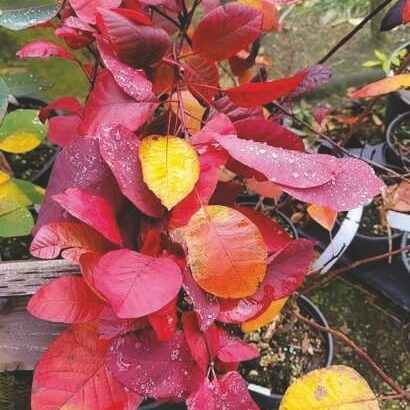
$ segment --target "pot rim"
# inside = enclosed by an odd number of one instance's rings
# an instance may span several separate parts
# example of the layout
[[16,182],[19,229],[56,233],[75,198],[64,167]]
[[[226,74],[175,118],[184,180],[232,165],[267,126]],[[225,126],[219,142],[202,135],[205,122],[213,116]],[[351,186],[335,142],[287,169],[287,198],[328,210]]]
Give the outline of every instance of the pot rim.
[[410,117],[410,111],[409,111],[396,116],[396,117],[389,125],[386,131],[386,141],[389,149],[403,162],[407,162],[406,160],[401,157],[394,143],[393,144],[392,135],[394,130],[400,122],[404,119],[408,117]]
[[[410,262],[408,257],[407,259],[406,253],[410,251],[402,251],[400,255],[401,256],[401,260],[404,266],[408,273],[410,273]],[[410,240],[410,232],[404,232],[402,240],[401,245],[402,248],[406,246]]]

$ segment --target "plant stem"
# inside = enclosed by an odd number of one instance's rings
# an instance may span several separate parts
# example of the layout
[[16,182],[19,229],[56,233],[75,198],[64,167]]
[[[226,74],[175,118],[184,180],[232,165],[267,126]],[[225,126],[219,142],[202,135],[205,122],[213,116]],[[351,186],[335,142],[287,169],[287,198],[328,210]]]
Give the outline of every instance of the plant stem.
[[333,335],[338,338],[351,348],[378,376],[396,392],[407,401],[410,401],[410,393],[403,389],[399,384],[386,374],[366,352],[342,332],[323,326],[301,315],[297,307],[293,311],[293,313],[297,318],[297,319],[320,331],[329,333]]
[[368,14],[357,26],[338,42],[328,53],[317,62],[317,64],[323,64],[331,57],[351,39],[370,21],[394,0],[384,0],[381,4]]

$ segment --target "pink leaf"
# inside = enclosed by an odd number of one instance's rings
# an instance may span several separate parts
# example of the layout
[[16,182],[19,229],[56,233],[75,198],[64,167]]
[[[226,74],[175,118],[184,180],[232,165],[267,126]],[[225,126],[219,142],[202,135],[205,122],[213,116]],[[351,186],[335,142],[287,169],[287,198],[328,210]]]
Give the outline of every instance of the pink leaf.
[[62,115],[60,116],[53,117],[48,120],[48,137],[49,141],[62,147],[64,147],[71,143],[74,140],[79,137],[77,130],[83,119],[75,115]]
[[219,113],[214,116],[205,124],[203,128],[193,135],[190,141],[193,145],[201,146],[204,145],[209,145],[215,142],[215,136],[220,136],[225,135],[236,136],[236,131],[234,126],[232,122],[226,114]]
[[155,312],[148,315],[148,321],[156,333],[157,337],[159,341],[169,341],[175,333],[177,329],[178,324],[177,309],[177,297],[161,309]]
[[227,157],[224,152],[212,150],[207,152],[206,152],[200,156],[200,177],[193,191],[172,210],[169,225],[174,229],[178,227],[185,226],[189,221],[192,216],[202,205],[207,205],[215,189],[224,164],[226,163]]
[[30,300],[28,304],[27,309],[32,315],[38,318],[54,322],[69,323],[85,323],[97,319],[104,307],[104,303],[92,292],[84,280],[80,277],[65,276],[54,280],[40,288]]
[[282,97],[289,95],[306,77],[306,73],[300,72],[294,76],[268,82],[256,83],[249,83],[225,90],[226,94],[233,103],[241,107],[253,107],[269,103]]
[[109,69],[120,88],[126,93],[137,101],[146,102],[158,102],[152,91],[152,83],[147,79],[144,71],[142,70],[133,68],[123,63],[116,58],[112,52],[108,44],[103,39],[99,39],[97,42],[100,54],[107,68]]
[[123,0],[70,0],[70,4],[80,19],[89,24],[95,24],[96,20],[97,8],[103,8],[109,9],[119,7]]
[[108,352],[106,364],[112,373],[124,386],[145,397],[152,397],[158,399],[181,401],[185,399],[195,387],[198,371],[182,332],[177,331],[169,342],[158,342],[154,331],[148,330],[137,336],[130,334],[115,340]]
[[136,207],[149,216],[154,217],[160,217],[164,209],[160,202],[148,188],[144,182],[142,176],[142,171],[139,159],[138,152],[140,141],[132,132],[121,126],[116,126],[112,127],[105,127],[100,130],[100,151],[102,156],[112,171],[122,192]]
[[76,58],[69,52],[62,47],[49,41],[37,40],[26,45],[17,52],[17,56],[21,58],[33,58],[31,57],[41,58],[58,57],[69,60],[76,60]]
[[141,127],[154,112],[158,104],[155,98],[146,100],[137,101],[125,93],[117,84],[112,75],[108,70],[103,70],[97,77],[96,84],[86,104],[84,114],[84,119],[79,129],[80,134],[96,134],[99,128],[108,124],[112,125],[119,124],[131,130],[135,130]]
[[211,381],[206,377],[203,383],[197,391],[190,395],[187,401],[188,410],[206,410],[213,409],[236,410],[240,410],[244,409],[249,410],[258,410],[258,406],[254,403],[249,394],[246,382],[242,378],[237,372],[230,372]]
[[219,305],[217,299],[213,296],[209,294],[202,290],[193,278],[189,270],[187,268],[184,273],[184,280],[183,285],[184,289],[192,301],[194,310],[197,313],[201,331],[204,331],[209,328],[218,316],[219,310]]
[[169,37],[165,30],[159,27],[142,24],[137,24],[130,19],[114,11],[105,9],[99,11],[99,26],[104,36],[111,44],[116,55],[125,63],[137,68],[146,67],[158,61],[163,57],[169,46]]
[[194,52],[212,61],[218,61],[229,57],[235,54],[242,49],[246,48],[250,43],[258,38],[262,31],[262,16],[261,12],[251,7],[236,3],[229,3],[225,5],[217,7],[206,15],[199,24],[194,33],[192,40],[192,47]]
[[33,410],[56,409],[101,409],[101,404],[104,403],[104,409],[110,409],[133,410],[140,405],[144,398],[127,391],[111,374],[105,364],[106,344],[100,340],[96,323],[86,325],[77,325],[65,331],[51,344],[41,358],[35,369],[32,391],[31,406]]
[[59,256],[61,251],[64,258],[77,261],[82,253],[91,252],[104,252],[112,248],[109,242],[94,230],[86,225],[81,223],[69,222],[57,222],[43,225],[36,233],[30,247],[30,253],[35,257],[43,259],[53,259]]
[[121,245],[122,241],[121,235],[118,227],[114,210],[107,200],[102,197],[90,194],[77,188],[71,188],[62,193],[52,197],[56,201],[73,216],[93,228],[111,242]]
[[330,156],[322,155],[327,164],[319,166],[315,159],[320,155],[315,155],[302,153],[269,146],[269,145],[257,142],[244,140],[239,138],[228,136],[215,137],[219,143],[233,158],[254,170],[258,171],[271,181],[277,184],[300,188],[307,188],[322,185],[334,178],[338,170],[336,165],[340,160]]
[[118,317],[123,318],[138,318],[159,310],[176,297],[182,285],[182,275],[179,267],[172,259],[164,257],[155,258],[128,250],[116,250],[108,253],[102,257],[96,267],[94,279],[97,288],[109,301]]

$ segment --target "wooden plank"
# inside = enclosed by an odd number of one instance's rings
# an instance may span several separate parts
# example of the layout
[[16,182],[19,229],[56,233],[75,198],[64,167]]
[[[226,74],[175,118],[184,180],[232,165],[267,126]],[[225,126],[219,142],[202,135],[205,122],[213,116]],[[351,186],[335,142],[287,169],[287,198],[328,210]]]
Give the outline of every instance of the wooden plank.
[[52,279],[65,275],[74,275],[79,274],[79,266],[65,260],[27,260],[29,261],[6,262],[0,262],[0,297],[5,297],[29,295],[34,294],[37,289]]
[[0,312],[0,371],[25,370],[32,370],[40,357],[47,347],[66,327],[66,325],[56,324],[40,320],[33,317],[26,311],[26,305],[29,298],[25,297],[11,298],[7,301],[2,300],[2,308]]

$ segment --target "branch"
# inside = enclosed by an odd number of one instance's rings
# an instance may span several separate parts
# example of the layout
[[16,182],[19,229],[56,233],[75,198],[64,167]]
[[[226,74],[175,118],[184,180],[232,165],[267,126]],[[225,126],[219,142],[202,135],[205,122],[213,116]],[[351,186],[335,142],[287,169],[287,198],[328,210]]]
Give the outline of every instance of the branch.
[[337,43],[326,55],[317,62],[317,64],[323,64],[331,57],[351,39],[374,17],[378,14],[394,0],[385,0],[377,7],[366,16],[357,26]]
[[383,381],[387,384],[397,393],[406,400],[410,402],[410,393],[405,390],[395,381],[386,374],[374,361],[365,351],[343,333],[339,331],[323,326],[301,315],[296,307],[293,312],[297,319],[320,331],[329,333],[338,338],[351,348]]

